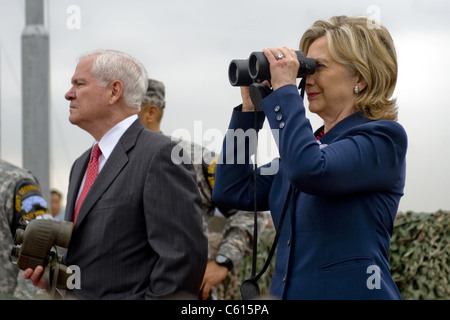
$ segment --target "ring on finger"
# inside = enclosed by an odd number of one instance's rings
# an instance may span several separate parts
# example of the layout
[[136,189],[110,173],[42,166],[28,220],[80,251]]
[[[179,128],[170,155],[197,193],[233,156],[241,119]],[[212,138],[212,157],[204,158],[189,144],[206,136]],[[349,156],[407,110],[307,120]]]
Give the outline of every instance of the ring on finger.
[[284,55],[280,52],[278,52],[275,57],[277,60],[284,58]]

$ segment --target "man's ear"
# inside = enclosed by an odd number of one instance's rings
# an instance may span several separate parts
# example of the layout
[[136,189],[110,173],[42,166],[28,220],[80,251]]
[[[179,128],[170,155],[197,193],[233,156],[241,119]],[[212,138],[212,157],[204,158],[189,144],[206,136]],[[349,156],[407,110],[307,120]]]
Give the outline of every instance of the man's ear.
[[159,113],[160,111],[158,107],[154,105],[147,105],[145,108],[141,107],[141,111],[138,114],[142,121],[146,127],[152,127],[156,125],[159,125]]
[[118,100],[122,97],[123,89],[123,85],[121,81],[117,80],[116,80],[111,83],[111,88],[110,105],[114,104]]
[[147,111],[147,115],[150,123],[157,122],[158,122],[159,115],[160,111],[159,107],[156,106],[156,105],[152,105],[148,107]]

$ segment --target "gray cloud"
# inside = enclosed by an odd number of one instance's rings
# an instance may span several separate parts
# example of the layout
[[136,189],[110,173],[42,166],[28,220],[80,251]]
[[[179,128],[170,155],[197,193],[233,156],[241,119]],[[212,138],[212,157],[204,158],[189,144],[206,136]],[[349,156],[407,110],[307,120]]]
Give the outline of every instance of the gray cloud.
[[[202,121],[202,129],[215,128],[225,133],[232,107],[240,103],[239,89],[229,86],[227,75],[228,63],[235,58],[245,58],[253,51],[274,46],[288,46],[296,48],[302,34],[315,20],[341,14],[351,15],[355,14],[376,15],[390,30],[396,43],[399,56],[399,78],[396,93],[400,109],[400,121],[408,132],[410,145],[407,160],[407,185],[400,206],[400,210],[431,211],[450,208],[447,192],[450,188],[450,152],[447,146],[450,134],[445,122],[449,117],[446,75],[450,69],[450,63],[446,55],[450,42],[449,1],[418,1],[316,1],[308,3],[295,0],[268,1],[206,0],[128,1],[46,0],[46,24],[50,35],[51,73],[51,170],[50,185],[66,192],[70,167],[75,158],[91,145],[94,138],[68,122],[68,104],[63,95],[69,88],[77,57],[85,51],[101,47],[126,51],[142,61],[147,68],[150,76],[166,83],[167,108],[162,125],[163,131],[169,134],[180,128],[193,132],[195,121]],[[0,0],[0,34],[1,75],[1,157],[21,166],[21,84],[20,39],[24,26],[24,1],[10,1]],[[70,15],[66,9],[75,4],[80,10],[79,30],[66,27]],[[314,115],[309,115],[314,128],[322,122]]]

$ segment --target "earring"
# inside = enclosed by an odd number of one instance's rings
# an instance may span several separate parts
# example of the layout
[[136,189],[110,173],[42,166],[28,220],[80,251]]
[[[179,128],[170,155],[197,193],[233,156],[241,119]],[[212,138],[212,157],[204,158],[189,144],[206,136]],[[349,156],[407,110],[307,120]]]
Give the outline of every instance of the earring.
[[355,85],[354,89],[354,93],[357,94],[359,93],[359,86],[357,85]]

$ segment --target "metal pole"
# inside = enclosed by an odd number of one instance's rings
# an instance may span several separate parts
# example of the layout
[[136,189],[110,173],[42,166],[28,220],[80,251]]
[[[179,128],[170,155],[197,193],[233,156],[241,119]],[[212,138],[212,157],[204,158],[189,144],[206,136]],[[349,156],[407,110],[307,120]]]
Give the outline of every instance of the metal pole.
[[38,179],[46,199],[50,201],[49,184],[49,37],[44,25],[44,4],[43,0],[26,0],[26,25],[21,37],[22,43],[22,114],[23,136],[23,148],[22,152],[23,162],[23,167],[29,169]]
[[1,127],[2,127],[1,122],[2,106],[1,97],[2,99],[1,90],[1,81],[2,77],[1,72],[2,68],[1,67],[1,46],[0,48],[0,159],[1,157],[1,147],[2,143]]

